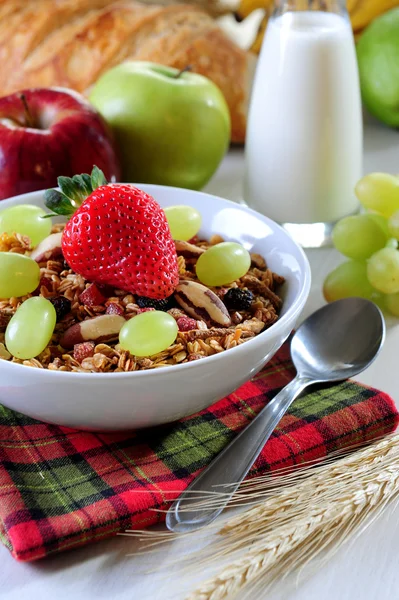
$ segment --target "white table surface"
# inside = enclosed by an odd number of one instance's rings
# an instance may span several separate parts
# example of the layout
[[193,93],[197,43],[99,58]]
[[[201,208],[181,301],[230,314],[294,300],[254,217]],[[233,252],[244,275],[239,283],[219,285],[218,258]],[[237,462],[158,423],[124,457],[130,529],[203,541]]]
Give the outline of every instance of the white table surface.
[[[140,547],[139,543],[131,538],[117,537],[112,539],[31,564],[17,563],[4,547],[0,547],[0,597],[10,600],[31,600],[53,598],[64,600],[72,598],[87,600],[131,600],[183,600],[179,576],[169,569],[162,570],[162,563],[185,551],[185,542],[176,543],[166,548],[162,558],[156,561],[159,572],[150,575],[144,572],[155,564],[150,558],[141,556],[126,557]],[[272,592],[251,595],[251,600],[392,600],[399,598],[399,571],[398,567],[399,547],[399,509],[391,508],[350,547],[341,549],[334,559],[317,573],[298,585],[292,577]],[[366,125],[364,172],[379,171],[399,173],[399,132],[387,129],[378,124],[371,122]],[[381,354],[373,365],[358,378],[362,382],[386,390],[399,404],[399,372],[398,367],[399,325],[393,320],[388,325],[387,339]],[[230,152],[205,190],[233,200],[240,200],[243,168],[243,150],[235,150]],[[321,284],[325,275],[340,259],[333,249],[308,251],[312,268],[313,284],[305,315],[322,305]],[[195,576],[193,572],[184,583],[189,587]]]

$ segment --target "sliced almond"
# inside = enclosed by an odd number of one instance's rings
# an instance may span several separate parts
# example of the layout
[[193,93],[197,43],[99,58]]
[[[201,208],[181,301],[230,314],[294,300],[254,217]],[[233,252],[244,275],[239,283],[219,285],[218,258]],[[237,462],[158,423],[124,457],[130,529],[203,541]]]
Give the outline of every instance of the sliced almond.
[[6,346],[2,343],[0,343],[0,358],[2,359],[9,360],[11,357],[11,355],[5,347]]
[[177,287],[174,294],[177,301],[188,314],[198,320],[202,320],[209,325],[215,323],[228,328],[231,324],[231,319],[228,310],[218,296],[212,291],[205,286],[199,283],[191,281],[181,281]]
[[197,246],[186,241],[180,241],[176,240],[175,242],[176,252],[180,255],[187,258],[193,258],[198,257],[205,252],[205,249]]
[[34,260],[39,263],[62,256],[62,248],[61,246],[62,232],[58,232],[50,235],[40,242],[36,248],[33,251],[30,256]]
[[248,331],[253,333],[255,334],[259,334],[264,328],[265,327],[265,323],[261,320],[255,317],[254,318],[247,320],[240,324],[240,328],[244,331]]
[[97,343],[117,339],[120,330],[126,321],[122,316],[114,314],[104,314],[81,322],[73,325],[65,331],[60,341],[60,345],[64,348],[72,348],[77,344],[87,341],[92,341]]

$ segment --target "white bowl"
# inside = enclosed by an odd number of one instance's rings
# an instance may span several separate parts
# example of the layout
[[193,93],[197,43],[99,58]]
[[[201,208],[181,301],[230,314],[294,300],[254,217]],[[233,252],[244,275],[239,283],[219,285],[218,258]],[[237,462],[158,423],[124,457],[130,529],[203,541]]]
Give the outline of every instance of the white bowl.
[[[195,206],[202,213],[203,225],[200,233],[207,238],[216,233],[227,239],[239,242],[249,250],[263,255],[271,269],[286,278],[281,294],[284,300],[281,315],[278,321],[268,329],[244,344],[219,354],[201,360],[160,369],[127,373],[77,373],[43,370],[0,360],[0,402],[8,407],[37,419],[74,428],[97,430],[122,430],[149,427],[176,420],[201,410],[232,392],[255,375],[275,353],[288,337],[308,297],[311,279],[309,263],[303,251],[282,228],[272,221],[248,208],[208,194],[181,189],[152,185],[138,185],[159,202],[162,207],[179,204]],[[43,206],[43,191],[38,191],[0,202],[0,210],[19,204],[28,203]]]

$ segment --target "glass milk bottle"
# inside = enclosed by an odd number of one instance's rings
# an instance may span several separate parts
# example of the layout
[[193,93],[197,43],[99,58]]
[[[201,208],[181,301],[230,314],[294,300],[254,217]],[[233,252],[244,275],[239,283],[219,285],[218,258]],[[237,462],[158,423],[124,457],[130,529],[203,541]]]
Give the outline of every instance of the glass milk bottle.
[[269,20],[258,62],[253,88],[247,128],[244,200],[248,205],[283,225],[299,243],[306,247],[317,247],[328,243],[333,225],[338,219],[358,211],[358,203],[354,194],[354,187],[362,173],[362,117],[358,70],[353,35],[344,0],[282,0],[277,3],[273,14]]

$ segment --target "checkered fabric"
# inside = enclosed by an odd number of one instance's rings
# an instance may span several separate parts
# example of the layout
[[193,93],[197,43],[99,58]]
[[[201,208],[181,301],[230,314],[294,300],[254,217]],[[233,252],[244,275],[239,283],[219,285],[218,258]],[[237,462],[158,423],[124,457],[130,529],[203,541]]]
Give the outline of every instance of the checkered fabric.
[[[286,343],[275,357],[254,379],[229,396],[202,412],[170,425],[131,433],[87,433],[42,423],[0,406],[0,538],[17,560],[29,561],[114,535],[129,528],[145,528],[163,519],[163,514],[152,509],[166,508],[167,501],[175,498],[193,478],[259,411],[294,375],[294,369],[289,357],[289,347]],[[348,381],[336,386],[317,390],[298,399],[284,418],[265,447],[250,475],[263,473],[318,458],[355,443],[367,441],[393,431],[398,423],[398,414],[392,400],[383,393]]]

